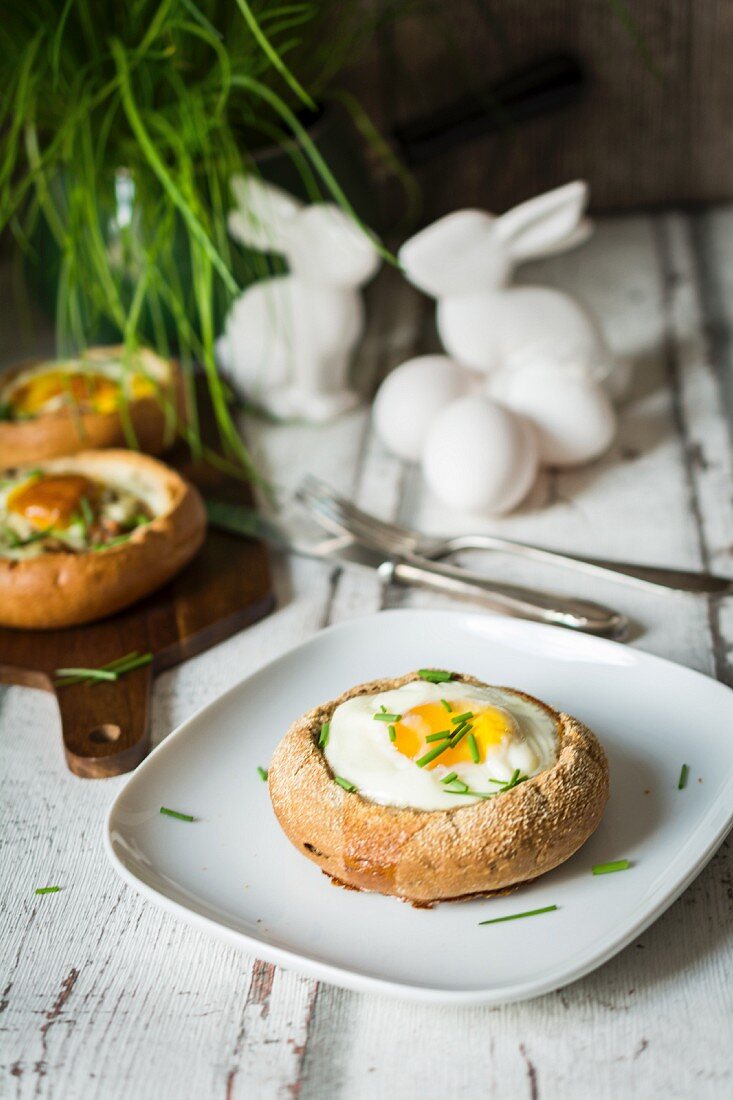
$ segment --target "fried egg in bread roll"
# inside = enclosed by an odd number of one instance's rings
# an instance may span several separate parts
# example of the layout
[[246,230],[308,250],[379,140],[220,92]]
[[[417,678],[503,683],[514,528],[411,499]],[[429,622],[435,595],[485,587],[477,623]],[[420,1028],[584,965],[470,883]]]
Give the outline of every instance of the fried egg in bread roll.
[[134,452],[113,449],[86,452],[0,473],[0,626],[47,629],[70,626],[102,618],[141,599],[171,578],[189,562],[203,542],[206,526],[205,509],[198,491],[178,474],[154,458]]
[[90,348],[79,358],[30,362],[0,373],[0,468],[23,465],[85,450],[134,445],[144,453],[158,454],[173,444],[176,425],[183,419],[184,403],[182,379],[177,361],[163,359],[145,348],[129,354],[120,346]]
[[419,905],[505,892],[540,876],[574,855],[599,824],[608,798],[609,780],[606,756],[595,735],[579,721],[522,692],[488,685],[459,672],[436,684],[415,672],[399,678],[362,684],[300,717],[288,730],[276,750],[268,770],[268,785],[275,814],[291,842],[338,884],[395,896]]

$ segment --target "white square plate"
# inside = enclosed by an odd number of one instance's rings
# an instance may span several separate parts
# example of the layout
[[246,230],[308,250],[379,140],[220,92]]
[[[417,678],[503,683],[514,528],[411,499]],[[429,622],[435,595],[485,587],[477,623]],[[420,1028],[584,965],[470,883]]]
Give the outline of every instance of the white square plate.
[[[733,807],[733,691],[696,672],[612,642],[517,620],[461,612],[392,610],[327,629],[257,672],[182,725],[137,769],[110,809],[105,829],[105,846],[116,871],[141,893],[174,914],[262,958],[343,986],[435,1003],[503,1003],[549,992],[589,972],[629,943],[670,905],[700,870],[730,827]],[[296,716],[361,681],[401,674],[425,665],[469,672],[486,681],[520,688],[583,720],[595,730],[606,748],[611,766],[611,797],[602,823],[590,841],[567,863],[511,896],[416,909],[390,898],[338,889],[292,847],[277,824],[256,766],[266,766],[278,740]],[[560,908],[544,915],[481,927],[479,921],[554,904]],[[626,857],[633,863],[628,872],[592,876],[593,864]],[[159,814],[161,804],[196,816],[192,825]],[[681,764],[691,766],[686,790],[677,790]]]

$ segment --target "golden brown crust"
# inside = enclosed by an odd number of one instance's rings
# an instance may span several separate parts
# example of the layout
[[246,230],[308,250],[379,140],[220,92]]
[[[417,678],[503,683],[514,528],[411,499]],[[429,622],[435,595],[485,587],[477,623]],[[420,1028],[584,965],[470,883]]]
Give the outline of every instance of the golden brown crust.
[[[64,408],[23,421],[0,421],[0,469],[7,469],[93,449],[126,447],[128,442],[120,415],[117,411],[105,413]],[[170,360],[171,378],[166,395],[171,407],[168,413],[156,394],[131,400],[128,405],[129,418],[139,449],[144,453],[156,455],[170,448],[176,439],[175,422],[183,422],[185,411],[184,387],[178,361]],[[28,360],[1,374],[0,380],[4,383],[41,360]],[[88,358],[103,353],[109,356],[120,354],[123,350],[120,345],[88,350]]]
[[154,485],[166,504],[149,523],[136,529],[126,542],[101,550],[81,553],[52,552],[21,560],[0,559],[0,625],[34,629],[53,629],[86,623],[109,615],[137,601],[159,587],[181,570],[199,549],[205,536],[206,520],[204,506],[198,491],[176,472],[149,456],[122,450],[82,452],[65,461],[104,481],[110,470],[121,469]]
[[[603,749],[592,731],[570,716],[556,711],[530,696],[514,691],[551,713],[558,723],[556,765],[492,800],[444,811],[426,811],[378,805],[337,785],[317,741],[320,728],[339,704],[351,697],[393,689],[418,678],[417,672],[402,677],[362,684],[297,719],[279,743],[269,768],[268,785],[275,814],[291,842],[331,877],[354,888],[394,895],[414,903],[427,904],[502,891],[533,879],[559,865],[576,852],[598,826],[608,797],[608,766]],[[483,687],[482,682],[468,675],[456,675],[455,679]]]

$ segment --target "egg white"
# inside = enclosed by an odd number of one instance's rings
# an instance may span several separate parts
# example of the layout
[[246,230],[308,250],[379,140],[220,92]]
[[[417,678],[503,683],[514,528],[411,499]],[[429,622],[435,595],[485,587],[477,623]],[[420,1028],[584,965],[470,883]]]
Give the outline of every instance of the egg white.
[[[476,796],[450,794],[440,781],[452,771],[474,791],[485,792],[497,789],[488,779],[509,780],[516,769],[529,778],[552,766],[556,759],[556,720],[538,705],[506,689],[485,686],[481,687],[455,681],[438,684],[418,680],[374,695],[354,697],[339,705],[332,715],[325,756],[334,774],[354,784],[363,798],[379,804],[426,810],[452,809],[480,801]],[[499,743],[490,746],[482,763],[462,762],[447,767],[439,764],[432,769],[420,767],[390,742],[387,723],[373,719],[383,705],[388,713],[405,714],[412,708],[428,703],[439,703],[441,697],[449,702],[474,703],[477,707],[493,707],[509,715],[510,730]]]

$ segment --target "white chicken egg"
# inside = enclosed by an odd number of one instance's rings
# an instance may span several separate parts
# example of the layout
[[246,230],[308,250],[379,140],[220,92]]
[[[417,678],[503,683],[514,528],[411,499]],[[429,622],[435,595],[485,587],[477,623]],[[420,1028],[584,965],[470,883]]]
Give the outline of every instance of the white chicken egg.
[[616,416],[610,398],[600,385],[593,382],[537,368],[530,370],[497,373],[488,382],[489,391],[498,401],[530,420],[536,431],[540,463],[553,466],[574,466],[590,461],[604,452],[612,442],[616,429]]
[[492,514],[507,512],[519,504],[529,491],[535,479],[538,465],[537,446],[532,429],[522,418],[483,395],[469,395],[453,401],[433,422],[427,435],[423,451],[423,472],[429,486],[443,502],[454,508],[473,513]]
[[[504,784],[529,778],[554,765],[557,755],[557,727],[555,718],[538,704],[511,690],[452,681],[438,684],[417,679],[392,690],[350,698],[334,709],[325,754],[333,773],[356,787],[362,797],[379,804],[427,810],[451,809],[479,801],[482,796],[498,792]],[[456,745],[447,747],[439,734],[459,731],[468,724]]]
[[419,460],[427,433],[435,417],[454,399],[478,387],[480,380],[471,372],[448,357],[441,355],[425,355],[408,360],[391,372],[383,382],[377,393],[373,408],[374,426],[386,448],[399,457],[412,461]]

